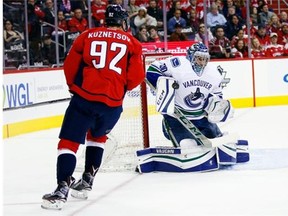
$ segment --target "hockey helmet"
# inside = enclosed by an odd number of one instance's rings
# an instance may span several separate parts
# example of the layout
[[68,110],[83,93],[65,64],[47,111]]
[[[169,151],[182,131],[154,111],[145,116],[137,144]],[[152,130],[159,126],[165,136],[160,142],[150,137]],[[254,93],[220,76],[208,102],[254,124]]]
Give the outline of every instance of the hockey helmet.
[[195,43],[187,49],[187,54],[186,56],[187,58],[191,63],[193,69],[198,76],[201,76],[205,67],[210,59],[210,56],[207,47],[202,42],[198,42],[196,43]]
[[127,32],[129,25],[128,18],[129,16],[127,12],[119,5],[113,4],[115,5],[109,5],[106,10],[105,15],[106,25],[109,26],[121,26],[125,32],[126,30]]

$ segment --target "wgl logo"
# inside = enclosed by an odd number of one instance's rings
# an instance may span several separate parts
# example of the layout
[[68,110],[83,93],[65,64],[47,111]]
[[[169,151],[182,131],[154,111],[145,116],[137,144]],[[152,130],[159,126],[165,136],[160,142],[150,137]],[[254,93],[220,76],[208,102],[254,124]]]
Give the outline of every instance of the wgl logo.
[[8,106],[9,108],[29,105],[34,103],[32,101],[31,103],[29,96],[30,96],[29,91],[29,84],[27,83],[19,83],[21,84],[7,85],[5,87],[5,92],[7,100]]

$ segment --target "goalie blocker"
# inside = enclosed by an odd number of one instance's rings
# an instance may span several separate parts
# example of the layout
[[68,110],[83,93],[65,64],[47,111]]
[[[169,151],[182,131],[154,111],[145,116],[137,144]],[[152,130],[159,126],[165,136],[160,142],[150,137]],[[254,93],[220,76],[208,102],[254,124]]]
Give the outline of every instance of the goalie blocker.
[[195,148],[191,149],[176,148],[170,147],[162,147],[148,148],[143,150],[139,150],[136,152],[138,160],[137,170],[141,173],[146,173],[158,171],[163,172],[203,172],[217,170],[221,168],[221,165],[232,165],[249,161],[248,141],[244,140],[238,140],[236,144],[234,143],[229,143],[210,148],[207,148],[199,146]]

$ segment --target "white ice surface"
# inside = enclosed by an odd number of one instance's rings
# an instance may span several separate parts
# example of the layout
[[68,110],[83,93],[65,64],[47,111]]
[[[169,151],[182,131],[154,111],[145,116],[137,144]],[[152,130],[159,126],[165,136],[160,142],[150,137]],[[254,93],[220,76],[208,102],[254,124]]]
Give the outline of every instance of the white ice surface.
[[[248,139],[251,152],[251,161],[246,164],[236,164],[234,168],[204,173],[159,173],[139,174],[132,172],[98,173],[88,200],[80,201],[70,197],[62,210],[58,211],[45,210],[40,207],[42,195],[55,190],[55,167],[57,152],[58,133],[59,129],[48,130],[19,136],[4,140],[3,147],[4,162],[3,175],[3,216],[40,216],[44,215],[51,216],[123,216],[174,216],[229,215],[257,215],[261,216],[268,215],[274,216],[279,215],[288,216],[288,106],[269,107],[242,109],[236,109],[235,118],[221,125],[222,131],[239,132],[241,139]],[[77,178],[81,173],[76,173]]]

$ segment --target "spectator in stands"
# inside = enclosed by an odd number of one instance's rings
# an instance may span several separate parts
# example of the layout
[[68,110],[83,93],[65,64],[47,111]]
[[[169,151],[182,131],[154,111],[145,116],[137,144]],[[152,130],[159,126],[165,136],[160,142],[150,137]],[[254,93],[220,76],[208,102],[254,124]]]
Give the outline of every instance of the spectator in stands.
[[159,42],[162,42],[163,40],[164,39],[160,36],[159,36],[157,27],[153,26],[150,26],[148,29],[149,34],[148,41],[151,42],[157,42],[155,43]]
[[127,7],[125,7],[125,8],[129,15],[130,20],[132,16],[133,17],[134,17],[138,14],[138,10],[141,8],[137,5],[136,4],[136,0],[129,0],[128,3]]
[[105,15],[106,9],[106,5],[104,5],[102,4],[102,0],[93,0],[91,3],[91,8],[92,18],[94,26],[95,27],[105,26],[104,25]]
[[58,20],[58,28],[65,31],[68,31],[68,23],[66,19],[65,18],[64,12],[60,10],[60,12],[59,10],[57,14]]
[[134,24],[134,20],[135,18],[138,14],[138,12],[140,8],[137,4],[136,6],[136,0],[129,0],[126,9],[128,13],[129,17],[130,29],[132,35],[135,36],[138,32],[138,27]]
[[[123,0],[111,0],[112,3],[118,5],[122,6],[123,8]],[[146,7],[146,5],[143,5],[143,7]]]
[[188,21],[187,12],[181,8],[181,4],[180,0],[177,0],[173,1],[171,9],[168,11],[167,16],[167,20],[169,20],[175,16],[176,9],[177,11],[179,10],[181,11],[181,15],[180,13],[181,18],[185,20],[186,22]]
[[238,39],[234,47],[234,48],[231,49],[231,53],[236,57],[239,57],[244,58],[248,57],[248,48],[244,42],[244,40],[240,39]]
[[162,1],[158,1],[158,4],[159,8],[163,10],[164,11],[168,11],[172,8],[173,0],[167,0],[166,4],[166,8],[163,7],[163,1],[161,0]]
[[45,14],[42,10],[40,6],[36,4],[35,0],[28,0],[28,4],[32,5],[33,6],[35,15],[37,16],[39,20],[43,20],[45,15]]
[[[66,43],[64,43],[64,39],[68,38],[66,36],[68,32],[68,23],[66,19],[65,20],[64,12],[60,10],[60,11],[57,12],[58,22],[58,42],[64,46],[60,46],[59,53],[61,53],[63,57],[64,55],[64,50],[67,48],[66,45]],[[54,30],[51,34],[53,37],[54,39],[56,36],[56,31]],[[65,49],[64,48],[65,45]]]
[[10,49],[12,45],[20,44],[20,46],[22,46],[18,48],[20,48],[22,47],[23,50],[24,46],[24,36],[18,31],[13,28],[13,24],[11,20],[6,20],[4,23],[4,32],[3,30],[4,45],[5,49]]
[[67,15],[67,17],[71,15],[72,11],[72,9],[71,0],[58,0],[57,6],[57,10],[59,11],[63,11],[63,12],[66,18]]
[[176,24],[180,24],[182,28],[185,28],[186,26],[186,20],[181,17],[181,10],[177,9],[176,11],[175,9],[174,16],[168,20],[168,33],[171,34],[174,32],[175,32],[175,26]]
[[268,5],[268,4],[267,0],[258,0],[258,4],[257,8],[258,14],[262,12],[262,8],[264,5]]
[[268,4],[264,4],[262,7],[261,11],[258,15],[258,23],[261,24],[267,25],[272,16],[276,14],[274,13],[270,11],[269,12]]
[[79,8],[74,10],[74,15],[71,20],[68,21],[68,25],[70,33],[71,32],[80,32],[80,33],[87,29],[88,29],[88,22],[84,16],[83,17],[82,10]]
[[134,23],[137,28],[138,28],[139,30],[140,26],[144,25],[148,27],[151,26],[157,26],[157,20],[153,17],[147,14],[147,9],[145,7],[141,7],[138,12],[138,13],[134,19]]
[[238,8],[239,10],[239,14],[236,13],[237,15],[241,17],[241,19],[246,20],[247,18],[247,13],[246,0],[234,0],[234,4],[237,10]]
[[54,4],[53,0],[46,0],[45,3],[45,9],[44,7],[43,11],[45,15],[43,20],[48,23],[54,25],[55,23],[55,17],[54,8]]
[[288,23],[288,16],[286,12],[284,11],[283,10],[280,14],[280,20],[279,20],[281,24],[284,23]]
[[[138,7],[143,7],[147,8],[149,5],[149,0],[136,0],[136,5],[140,6]],[[167,0],[169,1],[171,0]]]
[[236,13],[235,6],[232,6],[228,8],[228,12],[226,16],[226,19],[228,22],[232,20],[232,16],[235,15],[236,15]]
[[270,19],[267,26],[266,27],[266,28],[269,33],[273,32],[277,33],[280,29],[281,28],[281,24],[277,15],[275,13]]
[[224,5],[222,0],[215,0],[215,3],[218,7],[218,12],[222,14],[223,14],[223,9]]
[[76,9],[81,9],[82,13],[82,17],[84,17],[87,21],[88,15],[88,4],[87,2],[89,1],[85,0],[70,0],[71,2],[71,9],[73,12],[74,14]]
[[224,17],[227,19],[228,19],[228,14],[229,8],[234,8],[236,14],[241,17],[241,12],[239,8],[237,6],[237,9],[233,1],[234,0],[226,0],[228,1],[223,1],[223,9],[222,9]]
[[231,54],[231,46],[230,41],[226,36],[225,38],[224,29],[222,26],[217,26],[215,29],[215,37],[210,41],[209,46],[209,52],[211,56],[211,58],[230,58],[234,56],[232,55]]
[[282,27],[280,31],[278,33],[278,43],[281,44],[288,49],[288,22],[286,23],[282,23]]
[[148,39],[149,36],[147,31],[147,27],[144,25],[143,25],[139,27],[139,31],[136,36],[137,40],[138,40],[142,43],[149,42]]
[[43,47],[41,49],[42,56],[43,60],[43,64],[47,65],[51,65],[56,63],[56,57],[55,59],[56,53],[56,47],[54,43],[52,43],[52,40],[50,35],[44,35],[43,38]]
[[[250,19],[250,36],[251,38],[254,37],[254,36],[257,31],[258,27],[253,25],[252,23],[252,19]],[[244,34],[247,35],[248,35],[248,29],[246,25],[244,24],[242,27],[243,31],[244,29]]]
[[260,43],[257,37],[251,39],[251,57],[254,58],[261,58],[266,57],[266,53],[265,49]]
[[221,25],[221,26],[225,26],[227,22],[226,18],[221,14],[220,14],[218,10],[218,6],[214,3],[213,2],[210,8],[210,12],[207,15],[207,27],[210,28],[212,33],[214,32],[215,27]]
[[182,25],[180,23],[176,23],[174,27],[175,30],[172,33],[169,39],[169,41],[188,41],[188,37],[183,33],[182,32]]
[[243,41],[246,47],[248,44],[248,35],[245,34],[243,29],[239,29],[239,32],[238,30],[237,35],[233,36],[230,43],[232,48],[235,47],[237,41],[239,40],[243,40]]
[[188,21],[187,26],[188,28],[188,26],[191,27],[192,31],[193,33],[194,31],[194,34],[199,31],[199,27],[200,23],[199,19],[197,18],[196,11],[193,9],[191,9],[190,12],[190,17]]
[[277,43],[278,39],[278,34],[273,32],[270,35],[270,43],[266,48],[266,56],[269,57],[276,57],[283,56],[284,54],[284,46],[280,44]]
[[28,26],[29,42],[36,41],[40,41],[41,43],[41,26],[39,18],[35,12],[35,6],[29,3],[27,5],[28,22]]
[[157,25],[158,29],[162,29],[163,27],[163,10],[160,9],[157,5],[157,4],[156,0],[150,0],[149,2],[149,6],[147,8],[147,14],[148,14],[153,17],[157,20]]
[[254,26],[258,26],[258,14],[257,7],[252,7],[250,10],[250,18],[252,22],[253,27]]
[[202,23],[199,26],[199,30],[196,34],[195,37],[195,41],[204,43],[205,45],[206,43],[209,44],[209,43],[213,38],[213,36],[210,30],[211,29],[207,29],[208,42],[206,39],[205,25],[206,24]]
[[35,42],[31,42],[29,47],[30,61],[30,65],[43,65],[43,60],[41,48],[42,48],[41,41],[33,41]]
[[241,29],[243,29],[243,25],[242,22],[241,22],[239,17],[235,14],[233,16],[232,14],[231,20],[230,20],[227,22],[226,33],[227,38],[230,40],[235,36],[236,36],[238,31]]
[[[198,4],[197,1],[198,0],[189,0],[189,2],[188,6],[183,8],[187,14],[189,20],[189,16],[191,16],[191,13],[190,15],[192,8],[196,13],[196,17],[197,17],[200,22],[201,20],[202,22],[204,13],[203,10],[203,2],[202,5],[200,0]],[[217,0],[220,1],[222,0]]]
[[250,7],[254,7],[258,8],[259,4],[258,6],[258,0],[251,0],[250,3]]
[[268,35],[267,34],[266,26],[262,24],[261,23],[258,27],[258,29],[254,35],[254,37],[256,37],[259,41],[262,47],[263,45],[264,49],[270,42],[270,39]]

